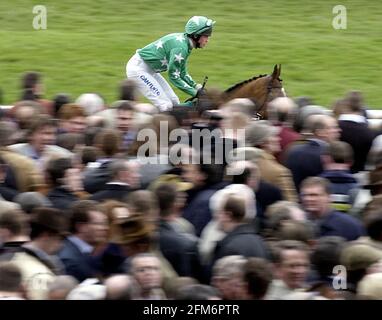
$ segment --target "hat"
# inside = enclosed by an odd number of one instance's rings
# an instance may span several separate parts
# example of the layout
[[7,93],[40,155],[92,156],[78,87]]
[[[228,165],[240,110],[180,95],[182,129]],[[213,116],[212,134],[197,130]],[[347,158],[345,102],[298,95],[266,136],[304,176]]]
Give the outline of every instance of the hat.
[[382,259],[382,251],[365,243],[361,243],[353,242],[348,245],[341,253],[341,262],[349,271],[356,270],[366,269],[375,263]]
[[382,185],[382,166],[380,166],[369,172],[369,183],[363,187],[366,189],[372,189],[372,188],[377,186]]
[[358,295],[367,296],[373,299],[375,299],[382,300],[382,273],[373,273],[367,275],[359,282],[357,290]]
[[151,183],[148,189],[152,191],[156,189],[161,185],[167,183],[173,184],[175,185],[178,192],[184,192],[193,188],[193,184],[188,182],[184,182],[178,175],[172,174],[165,174],[160,176],[155,180]]
[[279,127],[272,126],[268,121],[260,120],[262,121],[256,121],[251,123],[246,129],[246,141],[247,145],[251,147],[255,147],[260,145],[264,143],[266,139],[272,136],[279,135],[277,134],[281,131]]
[[138,241],[144,239],[151,237],[152,233],[154,230],[154,226],[145,219],[142,215],[138,214],[134,214],[117,224],[121,230],[120,234],[120,238],[116,242],[122,245],[127,245]]

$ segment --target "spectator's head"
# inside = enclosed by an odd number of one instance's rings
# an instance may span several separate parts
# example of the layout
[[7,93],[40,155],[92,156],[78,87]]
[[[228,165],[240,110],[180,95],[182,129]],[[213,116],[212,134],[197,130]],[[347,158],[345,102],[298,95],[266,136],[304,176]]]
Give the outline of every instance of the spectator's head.
[[256,147],[262,149],[267,152],[273,154],[277,153],[281,150],[280,143],[279,132],[279,128],[273,126],[267,121],[255,121],[248,126],[246,130],[246,142],[249,147]]
[[158,200],[158,203],[160,211],[159,214],[162,219],[165,219],[170,217],[174,215],[175,211],[175,206],[177,198],[177,192],[176,187],[174,184],[168,183],[162,183],[164,184],[160,184],[160,186],[155,189],[155,194]]
[[[281,231],[284,227],[285,223],[289,221],[306,221],[306,216],[305,212],[301,210],[297,203],[292,202],[288,201],[279,201],[267,207],[265,214],[265,224],[264,235],[271,240],[275,240],[280,239]],[[289,227],[286,228],[289,229]]]
[[219,165],[211,164],[199,164],[192,163],[188,164],[182,164],[182,176],[184,180],[193,184],[195,188],[200,188],[213,185],[217,183],[222,181],[224,173],[223,167]]
[[337,99],[333,104],[332,108],[334,117],[338,120],[339,116],[343,114],[348,113],[349,110],[347,101],[344,99]]
[[75,104],[64,104],[60,109],[58,115],[60,122],[60,126],[65,132],[76,133],[84,133],[86,126],[86,114],[82,106]]
[[39,102],[26,100],[27,101],[21,101],[16,104],[15,105],[13,109],[14,118],[18,126],[21,130],[28,129],[30,128],[31,123],[37,119],[42,113],[42,106],[38,103]]
[[82,148],[81,149],[80,153],[81,163],[84,167],[85,166],[89,163],[95,162],[97,159],[97,148],[96,148],[92,146],[85,146]]
[[382,300],[382,273],[373,273],[371,274],[365,275],[365,276],[358,284],[357,290],[357,294],[362,297],[371,299],[376,300]]
[[230,176],[231,180],[233,184],[243,184],[255,190],[257,190],[260,179],[260,172],[258,166],[252,162],[248,161],[235,161],[226,168],[227,176]]
[[22,274],[20,269],[16,265],[11,262],[0,262],[0,291],[2,294],[11,296],[13,298],[23,298],[24,294],[24,290],[22,284]]
[[0,147],[5,147],[13,143],[12,136],[16,128],[11,122],[7,121],[0,121]]
[[219,290],[222,299],[227,300],[242,299],[244,291],[243,280],[243,267],[247,260],[242,256],[234,255],[232,256],[226,256],[216,261],[213,267],[211,284]]
[[73,153],[77,151],[80,147],[84,145],[84,136],[83,134],[73,133],[64,133],[57,136],[57,145]]
[[306,120],[306,127],[307,131],[311,133],[315,138],[322,140],[328,143],[335,141],[339,139],[341,129],[339,128],[337,120],[331,116],[323,114],[315,114],[310,116]]
[[126,101],[124,101],[117,107],[116,114],[116,123],[115,127],[123,134],[131,130],[134,116],[135,112],[135,110],[133,106],[130,102]]
[[246,295],[248,299],[258,300],[263,299],[265,295],[272,280],[272,269],[270,263],[265,260],[261,258],[249,258],[247,262],[243,265],[243,274],[244,286],[246,290]]
[[69,293],[67,296],[67,300],[105,300],[106,296],[106,287],[104,284],[100,284],[97,279],[88,279],[81,283],[71,291]]
[[159,212],[159,207],[158,203],[157,198],[154,193],[148,190],[139,190],[129,193],[127,199],[127,203],[129,210],[135,214],[141,215],[150,223],[154,223],[158,220]]
[[46,145],[51,145],[55,144],[56,140],[56,128],[55,121],[47,115],[42,115],[33,120],[29,128],[29,142],[34,148],[37,152],[42,153]]
[[324,157],[325,161],[325,165],[328,170],[335,170],[338,168],[349,169],[352,164],[353,160],[353,152],[352,148],[348,143],[341,141],[334,141],[330,142]]
[[106,300],[135,300],[138,296],[138,289],[136,281],[132,276],[123,274],[119,274],[108,277],[105,281],[106,291]]
[[28,73],[24,73],[22,78],[21,87],[23,91],[23,95],[21,100],[33,100],[37,99],[42,96],[43,92],[43,86],[41,82],[41,76],[39,73],[35,72],[26,72]]
[[81,175],[78,168],[73,167],[72,160],[68,158],[59,158],[57,159],[53,159],[48,162],[46,170],[48,176],[53,187],[57,187],[61,186],[66,188],[69,191],[73,192],[81,189],[82,185],[82,180]]
[[86,93],[81,95],[80,95],[75,102],[75,104],[77,104],[83,108],[87,116],[90,116],[104,109],[105,105],[104,101],[100,95],[95,93]]
[[53,281],[48,283],[48,300],[66,300],[67,297],[70,292],[77,287],[79,283],[74,277],[67,275],[59,275],[55,277]]
[[115,200],[106,200],[99,205],[99,209],[107,216],[109,224],[109,240],[114,242],[120,240],[122,235],[121,236],[120,224],[124,222],[131,214],[127,207],[125,203]]
[[227,200],[231,196],[236,196],[244,199],[245,205],[245,216],[244,218],[246,222],[252,222],[256,215],[256,208],[255,195],[252,189],[246,185],[240,184],[232,184],[214,193],[209,202],[210,209],[213,214],[214,219],[218,219],[218,215],[223,211]]
[[60,249],[62,245],[62,241],[63,237],[66,233],[67,222],[64,218],[61,211],[51,208],[45,208],[41,207],[34,210],[31,215],[30,226],[31,231],[30,235],[31,241],[35,243],[40,249],[51,255],[57,253]]
[[28,240],[28,236],[30,231],[29,226],[28,218],[24,212],[16,210],[11,210],[6,212],[5,212],[0,215],[0,243],[2,243],[20,240]]
[[273,250],[273,259],[276,273],[276,277],[283,281],[287,287],[291,289],[295,289],[302,288],[306,279],[309,269],[309,261],[308,250],[307,246],[303,243],[298,241],[290,240],[279,241],[274,247]]
[[119,225],[121,237],[119,241],[117,241],[122,247],[124,251],[126,256],[130,257],[142,253],[146,253],[150,251],[153,241],[153,237],[154,225],[149,222],[147,218],[140,214],[136,214],[132,214],[122,222]]
[[311,255],[311,261],[321,280],[328,281],[333,275],[333,268],[337,265],[341,264],[340,257],[341,259],[341,253],[345,245],[345,241],[343,238],[335,236],[328,236],[319,238],[314,249]]
[[295,240],[300,241],[310,246],[314,244],[315,240],[314,241],[315,237],[314,228],[310,221],[305,221],[287,220],[282,223],[279,230],[276,234],[276,238],[279,240]]
[[331,192],[330,187],[330,183],[327,179],[319,177],[309,177],[302,181],[300,188],[300,194],[302,205],[306,212],[310,213],[313,217],[317,218],[321,218],[330,211],[331,198],[330,197]]
[[24,192],[19,194],[12,200],[15,202],[20,205],[21,209],[26,213],[31,213],[35,208],[42,207],[51,207],[52,205],[48,198],[41,193],[37,192]]
[[141,294],[144,295],[148,293],[152,290],[158,289],[162,287],[162,279],[161,264],[159,259],[155,255],[147,253],[143,253],[134,256],[131,258],[130,273],[134,278],[137,282],[140,288]]
[[348,109],[350,112],[358,114],[362,114],[363,105],[364,103],[362,93],[359,91],[351,91],[347,93],[345,98],[346,104],[347,102]]
[[225,232],[229,232],[235,228],[239,224],[243,223],[245,217],[246,209],[245,201],[244,197],[236,195],[229,195],[222,209],[217,216],[217,221],[220,229]]
[[98,148],[102,155],[106,157],[113,157],[120,151],[121,147],[121,137],[119,132],[115,130],[109,129],[104,129],[97,133],[97,134],[94,141],[94,146]]
[[108,232],[108,223],[106,215],[97,207],[97,203],[95,201],[87,200],[77,201],[71,208],[70,225],[70,232],[84,241],[93,246],[98,244],[103,243],[107,240]]
[[122,81],[119,88],[119,100],[137,101],[138,99],[137,95],[138,95],[137,87],[136,82],[130,79],[125,79],[127,80]]
[[111,173],[110,177],[111,181],[115,182],[119,182],[128,184],[132,189],[138,188],[140,184],[140,178],[139,167],[137,168],[135,167],[135,163],[127,161],[128,160],[119,159],[113,161],[110,166],[110,171]]
[[193,285],[185,286],[179,290],[176,297],[174,298],[177,300],[220,300],[219,294],[218,293],[216,289],[210,286],[206,285],[199,284],[195,284]]
[[57,117],[62,106],[71,102],[71,99],[69,95],[65,93],[59,93],[61,94],[57,94],[53,99],[53,105],[54,115]]
[[292,124],[297,113],[298,106],[293,100],[287,97],[278,97],[268,103],[268,117],[271,122],[277,124],[277,123],[282,124],[290,125]]
[[358,283],[366,274],[370,272],[374,265],[378,264],[382,259],[382,251],[378,248],[367,242],[347,242],[341,252],[340,264],[346,268],[346,278],[349,290],[355,290]]

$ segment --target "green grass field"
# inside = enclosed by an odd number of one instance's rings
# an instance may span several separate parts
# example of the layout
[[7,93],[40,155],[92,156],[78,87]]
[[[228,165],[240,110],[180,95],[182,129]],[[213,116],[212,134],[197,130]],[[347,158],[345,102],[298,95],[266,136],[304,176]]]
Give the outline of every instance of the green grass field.
[[[209,76],[208,86],[224,89],[238,82],[259,74],[271,72],[274,64],[281,63],[284,86],[288,94],[293,97],[304,95],[311,96],[317,104],[328,106],[350,89],[362,90],[371,109],[382,107],[382,3],[378,0],[311,1],[293,0],[238,0],[234,1],[216,0],[200,1],[152,0],[83,0],[78,2],[73,0],[0,1],[0,86],[5,94],[3,103],[10,104],[18,98],[20,76],[24,71],[35,70],[43,73],[47,99],[52,97],[58,92],[68,92],[75,98],[83,92],[100,92],[109,104],[116,99],[118,83],[125,77],[125,64],[135,50],[167,33],[182,31],[188,18],[194,15],[207,15],[217,21],[215,31],[207,48],[193,53],[190,58],[188,68],[195,80],[202,81],[205,74]],[[36,31],[32,27],[33,14],[32,9],[35,4],[44,4],[48,11],[47,30]],[[347,30],[335,30],[332,26],[332,7],[338,4],[346,5],[347,11]],[[176,91],[183,100],[186,94]]]

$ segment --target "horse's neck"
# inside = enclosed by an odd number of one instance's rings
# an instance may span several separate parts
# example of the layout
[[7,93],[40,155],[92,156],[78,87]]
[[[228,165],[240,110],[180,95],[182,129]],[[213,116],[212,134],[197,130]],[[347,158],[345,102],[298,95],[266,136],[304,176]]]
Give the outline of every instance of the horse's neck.
[[267,91],[267,87],[265,83],[264,84],[265,79],[261,78],[246,84],[230,92],[226,95],[228,101],[229,100],[236,98],[253,98],[258,101],[261,102],[265,100]]

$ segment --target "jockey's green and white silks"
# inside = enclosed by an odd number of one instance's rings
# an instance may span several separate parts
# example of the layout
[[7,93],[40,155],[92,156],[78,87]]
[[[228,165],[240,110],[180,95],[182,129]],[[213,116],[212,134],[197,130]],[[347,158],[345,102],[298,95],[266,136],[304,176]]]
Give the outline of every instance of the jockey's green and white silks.
[[187,60],[191,52],[192,48],[191,40],[183,33],[174,33],[165,36],[153,42],[141,49],[137,50],[137,52],[140,56],[154,72],[158,73],[168,71],[169,79],[174,86],[192,96],[196,95],[197,91],[195,88],[197,84],[192,78],[187,71]]

